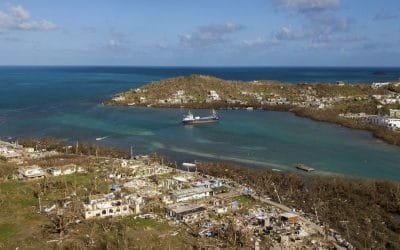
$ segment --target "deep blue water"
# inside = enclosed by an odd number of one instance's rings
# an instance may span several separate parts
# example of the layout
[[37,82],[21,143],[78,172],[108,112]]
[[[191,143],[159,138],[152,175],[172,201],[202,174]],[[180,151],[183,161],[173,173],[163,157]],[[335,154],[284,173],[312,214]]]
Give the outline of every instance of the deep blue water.
[[[359,177],[367,177],[400,180],[400,147],[390,146],[374,138],[367,132],[348,129],[332,124],[316,122],[295,116],[289,113],[253,111],[220,111],[221,122],[215,125],[192,127],[184,127],[179,122],[186,109],[163,109],[108,107],[102,106],[101,102],[111,97],[114,93],[137,87],[149,82],[179,75],[204,74],[229,79],[249,80],[272,79],[287,82],[334,82],[338,81],[370,83],[376,81],[386,81],[400,78],[400,68],[212,68],[140,67],[0,67],[0,136],[35,136],[39,137],[54,136],[73,142],[77,140],[122,147],[128,149],[131,144],[138,153],[160,152],[180,161],[192,161],[196,159],[230,161],[254,167],[293,170],[293,165],[300,162],[310,164],[322,174],[341,174]],[[101,142],[96,142],[95,137],[110,136]],[[198,114],[208,114],[207,110],[198,110]]]

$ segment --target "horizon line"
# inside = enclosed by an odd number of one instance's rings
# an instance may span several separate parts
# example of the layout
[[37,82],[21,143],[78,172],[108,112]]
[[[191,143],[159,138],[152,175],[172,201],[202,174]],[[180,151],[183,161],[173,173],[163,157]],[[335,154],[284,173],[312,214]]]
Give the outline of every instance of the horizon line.
[[400,66],[395,66],[379,65],[372,66],[352,65],[354,66],[346,65],[342,66],[328,65],[322,65],[324,66],[316,65],[307,65],[303,66],[299,65],[128,65],[124,64],[118,65],[93,64],[52,64],[54,65],[46,64],[20,64],[12,65],[0,64],[0,67],[130,67],[134,68],[135,67],[140,68],[144,67],[153,68],[400,68]]

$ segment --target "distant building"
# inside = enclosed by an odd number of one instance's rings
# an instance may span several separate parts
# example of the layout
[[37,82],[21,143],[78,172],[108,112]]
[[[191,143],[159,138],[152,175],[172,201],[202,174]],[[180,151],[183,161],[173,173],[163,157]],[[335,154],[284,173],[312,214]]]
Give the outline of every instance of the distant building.
[[342,117],[350,119],[362,119],[364,120],[368,118],[370,116],[363,112],[359,113],[348,113],[342,114],[344,113],[339,114],[340,117]]
[[142,96],[139,98],[139,102],[142,103],[146,102],[146,98]]
[[281,221],[286,222],[292,224],[298,223],[299,219],[298,215],[291,213],[284,213],[280,215],[281,219]]
[[4,146],[0,147],[0,155],[6,158],[6,159],[17,158],[21,157],[21,154],[13,149],[10,149],[6,147],[8,146]]
[[383,126],[387,126],[385,117],[380,116],[376,115],[372,115],[367,118],[368,123],[372,125]]
[[381,87],[386,86],[392,84],[389,82],[375,82],[377,83],[372,83],[372,87],[378,88]]
[[214,90],[210,90],[208,93],[207,100],[205,101],[209,102],[216,101],[222,100],[221,99],[218,93]]
[[391,129],[400,129],[400,118],[386,118],[387,127]]
[[393,118],[400,118],[400,109],[390,109],[389,112],[390,110],[390,114],[389,116]]
[[127,99],[123,96],[116,96],[112,98],[112,100],[117,102],[121,101],[125,101]]
[[172,168],[170,168],[166,166],[156,165],[157,164],[153,165],[141,165],[135,168],[133,171],[134,178],[141,178],[148,177],[154,175],[159,175],[168,173],[172,171]]
[[386,117],[374,115],[375,116],[369,116],[368,119],[368,123],[373,125],[382,126],[386,127],[390,129],[400,129],[400,118],[396,118]]
[[185,91],[183,90],[178,90],[175,95],[180,98],[181,98],[185,95]]
[[75,164],[68,164],[63,166],[57,167],[51,167],[47,169],[47,172],[52,175],[55,176],[63,175],[67,175],[71,174],[80,173],[84,172],[84,169],[80,167],[79,167]]
[[345,82],[343,81],[337,81],[336,84],[340,86],[344,86],[345,84]]
[[27,147],[25,148],[24,148],[27,153],[34,153],[35,151],[36,150],[32,147]]

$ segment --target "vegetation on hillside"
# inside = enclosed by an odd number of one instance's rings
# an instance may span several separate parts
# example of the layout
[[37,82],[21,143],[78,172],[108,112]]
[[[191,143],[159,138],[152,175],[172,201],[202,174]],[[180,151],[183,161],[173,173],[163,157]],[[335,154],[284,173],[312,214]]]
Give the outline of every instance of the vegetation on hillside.
[[215,90],[220,96],[222,100],[231,99],[237,99],[245,101],[256,101],[254,96],[242,93],[257,93],[262,96],[277,95],[293,100],[300,98],[300,95],[305,94],[311,90],[316,97],[335,97],[339,96],[346,97],[350,96],[359,97],[363,97],[371,95],[383,95],[388,94],[394,90],[387,88],[371,88],[370,85],[360,84],[356,84],[346,85],[309,83],[299,84],[281,83],[277,81],[273,81],[265,80],[248,82],[225,80],[209,76],[199,75],[189,75],[191,76],[177,77],[163,80],[145,85],[138,89],[132,89],[128,91],[116,94],[116,96],[124,97],[126,99],[117,101],[110,100],[106,102],[107,104],[120,105],[126,105],[130,103],[135,103],[135,105],[140,105],[140,97],[145,97],[146,101],[141,104],[144,105],[151,104],[156,105],[160,103],[156,102],[161,99],[167,99],[174,95],[177,91],[182,90],[187,94],[195,98],[190,102],[199,104],[205,102],[207,97],[208,90]]

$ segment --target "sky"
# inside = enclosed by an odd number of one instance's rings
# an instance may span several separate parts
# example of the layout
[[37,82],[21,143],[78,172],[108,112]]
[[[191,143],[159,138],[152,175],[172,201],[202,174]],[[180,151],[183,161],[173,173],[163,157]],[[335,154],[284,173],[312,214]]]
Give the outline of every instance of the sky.
[[24,0],[0,0],[0,65],[121,65],[144,66],[391,66],[400,67],[400,0],[199,0]]

